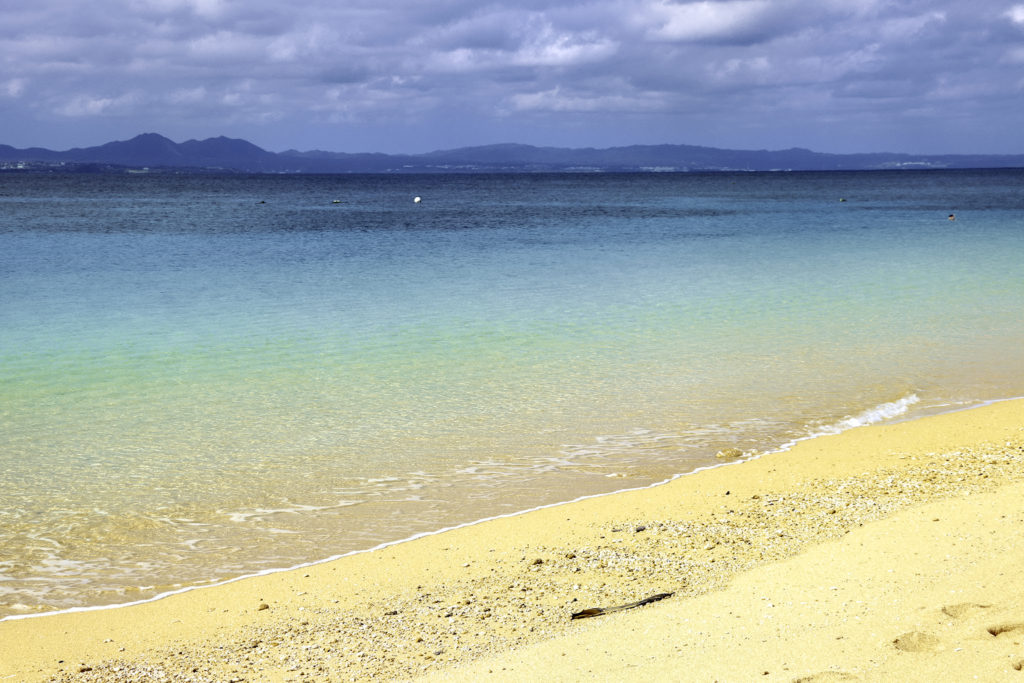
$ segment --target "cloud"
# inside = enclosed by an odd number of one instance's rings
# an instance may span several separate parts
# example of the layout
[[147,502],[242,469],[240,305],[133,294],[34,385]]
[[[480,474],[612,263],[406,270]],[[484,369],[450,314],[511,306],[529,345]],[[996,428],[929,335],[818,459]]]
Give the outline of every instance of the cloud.
[[5,95],[12,98],[18,98],[23,94],[27,85],[27,80],[23,78],[12,78],[2,84],[2,90]]
[[226,30],[220,30],[213,33],[203,35],[192,40],[185,46],[184,55],[198,62],[211,64],[223,68],[229,64],[246,64],[257,67],[269,54],[267,42],[263,37],[242,34]]
[[228,4],[227,0],[130,0],[129,6],[141,12],[165,15],[182,14],[193,14],[204,19],[215,19],[224,15]]
[[91,117],[99,115],[124,113],[132,108],[138,101],[138,97],[134,94],[129,93],[114,97],[99,97],[88,95],[82,95],[76,96],[58,108],[56,112],[63,116],[72,118],[83,117]]
[[671,41],[703,41],[733,43],[748,43],[763,40],[772,35],[769,29],[773,17],[777,12],[769,0],[733,0],[726,2],[704,0],[699,2],[675,3],[664,1],[652,6],[650,15],[656,21],[650,32],[653,38]]
[[167,97],[167,101],[174,104],[194,105],[202,103],[207,100],[208,92],[204,86],[197,87],[188,89],[184,88],[168,93]]
[[[55,144],[46,138],[123,128],[125,136],[150,129],[193,138],[205,133],[247,136],[270,148],[352,146],[395,152],[406,129],[410,139],[537,142],[576,139],[587,145],[649,141],[761,147],[837,145],[828,128],[843,120],[845,130],[869,130],[883,120],[914,119],[916,140],[925,138],[922,111],[941,101],[978,127],[1009,126],[1007,98],[1020,97],[1019,65],[1024,61],[1024,4],[971,4],[948,0],[720,0],[434,0],[297,0],[292,3],[263,0],[35,0],[6,7],[0,29],[0,93],[10,122],[25,121],[15,132],[31,144]],[[842,143],[854,149],[865,143],[899,149],[901,138],[893,127],[890,139],[850,138]],[[949,125],[935,113],[936,146],[949,144]],[[1024,148],[1024,136],[1014,124],[1005,137]]]
[[506,41],[501,47],[459,47],[435,54],[429,62],[429,67],[438,71],[478,71],[499,70],[504,68],[569,67],[607,60],[615,55],[619,44],[614,41],[591,32],[577,34],[557,30],[547,21],[533,21],[530,29],[522,32],[518,40]]
[[509,99],[512,111],[594,112],[606,112],[613,111],[634,113],[640,111],[658,109],[663,105],[656,99],[645,99],[641,97],[629,97],[612,93],[596,94],[592,93],[576,94],[565,92],[559,86],[543,92],[516,94]]
[[270,42],[267,47],[269,59],[274,62],[292,62],[300,60],[313,58],[325,51],[334,38],[333,34],[325,27],[313,25],[299,29],[277,37]]
[[558,31],[549,24],[545,24],[514,53],[511,63],[521,66],[571,66],[608,59],[614,56],[617,49],[617,42],[592,33],[575,35],[571,33]]
[[941,25],[945,23],[947,18],[946,13],[941,11],[930,11],[925,13],[888,19],[881,23],[878,33],[878,39],[890,44],[897,44],[902,41],[916,37],[930,31],[936,33],[941,30]]
[[1003,58],[1008,64],[1024,64],[1024,46],[1009,49]]

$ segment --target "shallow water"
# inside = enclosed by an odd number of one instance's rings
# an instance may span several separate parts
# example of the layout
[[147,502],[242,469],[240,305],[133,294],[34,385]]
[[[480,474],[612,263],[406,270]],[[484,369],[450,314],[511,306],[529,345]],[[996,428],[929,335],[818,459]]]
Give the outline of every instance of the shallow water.
[[0,616],[137,599],[171,589],[322,558],[458,523],[588,494],[648,484],[713,462],[719,449],[765,450],[810,434],[1024,393],[1024,172],[932,172],[857,173],[409,176],[218,176],[0,175]]

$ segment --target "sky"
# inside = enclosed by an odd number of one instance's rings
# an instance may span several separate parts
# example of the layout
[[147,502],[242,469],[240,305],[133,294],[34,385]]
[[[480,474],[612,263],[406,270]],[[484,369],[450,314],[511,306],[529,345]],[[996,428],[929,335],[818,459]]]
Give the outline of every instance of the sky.
[[411,153],[508,142],[545,146],[602,148],[634,144],[687,144],[736,149],[807,148],[823,152],[1024,153],[1024,2],[991,0],[183,0],[0,0],[0,144],[64,150],[157,132],[179,142],[223,135],[248,140],[268,150]]

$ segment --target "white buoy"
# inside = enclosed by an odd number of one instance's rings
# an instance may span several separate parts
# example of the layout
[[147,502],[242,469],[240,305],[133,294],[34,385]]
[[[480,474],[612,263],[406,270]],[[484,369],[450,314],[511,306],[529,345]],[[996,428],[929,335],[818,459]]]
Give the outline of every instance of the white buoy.
[[415,196],[413,202],[419,204],[422,200],[420,196]]

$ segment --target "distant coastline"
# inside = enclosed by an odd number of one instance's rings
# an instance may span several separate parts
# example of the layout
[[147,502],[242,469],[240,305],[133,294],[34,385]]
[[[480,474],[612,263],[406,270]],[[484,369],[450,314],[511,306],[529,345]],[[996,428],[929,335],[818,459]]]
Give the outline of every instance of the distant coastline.
[[1024,168],[1024,155],[916,155],[897,153],[827,154],[800,148],[781,150],[733,150],[687,145],[638,145],[603,149],[538,147],[516,144],[502,144],[444,150],[414,155],[290,150],[278,153],[265,150],[245,140],[221,137],[177,143],[157,133],[146,133],[124,141],[116,141],[93,147],[57,151],[41,148],[20,149],[0,143],[0,172],[151,173],[205,172],[262,174],[431,173],[604,173],[795,171],[839,171]]

